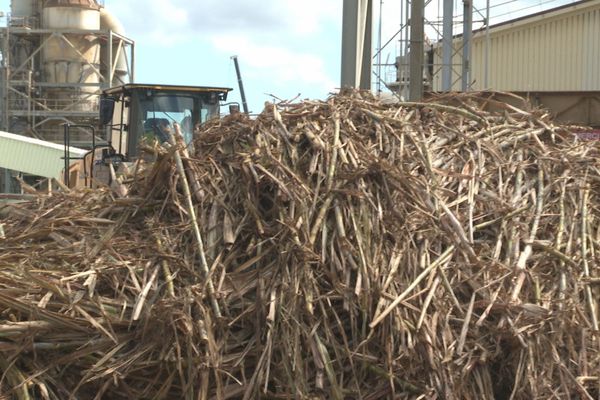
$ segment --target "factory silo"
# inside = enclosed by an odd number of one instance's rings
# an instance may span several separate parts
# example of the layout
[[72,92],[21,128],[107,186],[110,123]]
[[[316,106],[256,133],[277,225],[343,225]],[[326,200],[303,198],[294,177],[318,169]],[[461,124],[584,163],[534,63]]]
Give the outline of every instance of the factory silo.
[[[61,143],[63,138],[61,125],[65,123],[96,125],[100,93],[103,89],[132,81],[134,42],[126,37],[120,24],[105,8],[103,0],[12,0],[6,28],[0,28],[0,46],[3,62],[0,66],[1,88],[0,130],[36,137],[40,139]],[[77,144],[84,148],[91,143],[91,138],[85,139],[81,134]]]
[[[109,87],[133,81],[135,42],[124,35],[123,29],[117,20],[105,9],[103,0],[12,0],[5,28],[0,26],[0,130],[62,144],[64,123],[97,126],[100,93]],[[93,143],[91,130],[83,128],[72,128],[71,145],[89,149]],[[10,184],[15,171],[0,170],[0,192],[19,186]],[[95,143],[104,139],[97,134]]]
[[[62,85],[56,88],[49,86],[47,91],[49,100],[57,102],[57,106],[72,104],[75,109],[81,111],[95,110],[98,102],[97,96],[91,96],[97,91],[100,80],[101,46],[99,37],[95,34],[72,34],[66,33],[61,36],[52,35],[46,39],[46,43],[42,51],[42,62],[45,79],[48,84]],[[55,31],[100,31],[100,7],[95,0],[47,0],[43,7],[42,22],[42,28]],[[69,84],[77,85],[72,87],[66,86]]]

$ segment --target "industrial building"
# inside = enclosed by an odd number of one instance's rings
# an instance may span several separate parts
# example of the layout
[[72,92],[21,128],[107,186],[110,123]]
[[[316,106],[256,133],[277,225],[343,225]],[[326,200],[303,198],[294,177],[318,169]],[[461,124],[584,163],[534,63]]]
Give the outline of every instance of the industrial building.
[[[65,122],[77,125],[96,125],[100,93],[103,89],[133,81],[134,77],[134,41],[124,36],[122,26],[104,7],[103,1],[91,0],[13,0],[5,27],[0,30],[0,49],[2,56],[2,65],[0,77],[0,130],[44,141],[63,143],[62,126]],[[0,190],[9,193],[14,187],[13,173],[6,164],[9,159],[4,157],[0,166]],[[88,148],[92,141],[90,129],[74,130],[71,144],[81,148]],[[20,153],[32,144],[29,140],[21,141],[0,137],[4,151]]]
[[[515,92],[530,98],[533,103],[549,108],[560,121],[600,127],[600,0],[585,0],[506,22],[473,32],[470,51],[469,90],[491,90]],[[461,90],[463,51],[463,41],[461,35],[454,38],[452,64],[452,91]],[[434,62],[429,67],[432,91],[437,92],[442,91],[442,47],[439,42],[432,47],[433,56],[429,58]]]
[[[581,97],[572,109],[581,109],[582,96],[599,94],[597,53],[598,11],[587,8],[591,1],[492,27],[487,17],[483,51],[480,32],[472,50],[472,0],[443,0],[445,5],[464,4],[463,37],[453,36],[454,8],[444,15],[443,58],[423,34],[425,0],[396,0],[411,7],[410,41],[403,32],[397,87],[410,101],[373,96],[371,77],[380,78],[382,40],[372,56],[372,0],[344,0],[341,92],[320,100],[281,100],[274,96],[256,118],[247,111],[239,65],[233,57],[245,114],[234,105],[230,115],[220,118],[232,88],[133,83],[132,48],[96,0],[19,1],[4,32],[3,124],[8,133],[0,131],[0,165],[8,170],[5,183],[10,190],[13,171],[24,192],[0,195],[0,400],[273,399],[387,400],[392,399],[600,399],[600,142],[591,141],[595,131],[559,126],[545,113],[525,111],[491,99],[502,92],[467,92],[490,88],[518,91],[533,96]],[[261,24],[256,36],[264,41],[269,22],[230,0],[220,13],[200,13],[240,32],[239,15]],[[272,63],[296,79],[311,66],[309,57],[300,57],[302,71],[290,74],[290,63],[277,63],[273,57],[288,54],[277,50],[253,51],[264,71]],[[156,64],[158,54],[171,66],[174,60],[149,41],[154,71],[175,79],[175,71]],[[177,2],[138,0],[131,10],[162,5],[175,8]],[[218,26],[190,15],[199,36]],[[204,76],[195,60],[188,57],[191,73]],[[165,21],[132,15],[152,27]],[[172,39],[164,43],[189,56],[189,46],[174,46]],[[179,2],[186,10],[209,2]],[[296,41],[272,35],[290,47]],[[30,177],[47,176],[32,187]],[[194,51],[208,63],[208,51]],[[70,147],[70,128],[78,147]],[[564,108],[562,118],[576,117]]]
[[[492,26],[487,18],[485,28],[471,32],[473,5],[471,0],[464,0],[463,35],[454,35],[453,27],[457,21],[453,5],[461,2],[444,0],[443,39],[431,44],[423,34],[424,9],[429,2],[402,1],[401,29],[398,33],[401,52],[397,59],[397,80],[387,85],[401,93],[403,98],[421,99],[423,93],[456,90],[487,90],[510,91],[528,97],[533,103],[550,109],[559,121],[600,127],[600,0],[584,0]],[[88,149],[92,142],[91,130],[82,126],[96,126],[100,94],[102,90],[134,81],[135,42],[124,35],[123,28],[104,6],[103,0],[12,0],[5,28],[0,29],[0,131],[18,135],[0,135],[0,144],[6,154],[25,154],[32,151],[33,141],[17,140],[20,136],[63,145],[63,123],[75,125],[70,142],[75,148]],[[370,88],[372,75],[381,79],[381,39],[375,56],[380,67],[376,73],[372,70],[373,54],[373,0],[344,1],[341,87]],[[16,157],[1,157],[0,162],[0,192],[9,192],[19,189],[13,175],[30,173],[8,163]],[[420,90],[412,83],[423,80]],[[420,45],[424,51],[411,51]],[[443,54],[443,42],[449,50]]]
[[[430,2],[422,0],[404,1],[400,21],[400,30],[384,44],[380,36],[376,54],[378,68],[376,74],[379,88],[383,74],[382,50],[397,37],[399,46],[395,64],[395,80],[382,82],[402,99],[418,100],[430,93],[489,90],[499,92],[511,92],[527,98],[532,104],[550,110],[557,121],[579,125],[600,127],[600,0],[581,0],[514,19],[493,24],[490,8],[503,6],[509,9],[512,2],[498,3],[488,1],[485,8],[475,9],[473,0],[440,0],[437,4],[438,19],[429,20],[423,15]],[[515,101],[514,97],[497,94],[498,100]],[[481,28],[473,30],[475,16]],[[457,6],[462,5],[462,14],[457,16]],[[434,35],[429,38],[423,34],[426,30]],[[532,8],[534,4],[515,11]]]

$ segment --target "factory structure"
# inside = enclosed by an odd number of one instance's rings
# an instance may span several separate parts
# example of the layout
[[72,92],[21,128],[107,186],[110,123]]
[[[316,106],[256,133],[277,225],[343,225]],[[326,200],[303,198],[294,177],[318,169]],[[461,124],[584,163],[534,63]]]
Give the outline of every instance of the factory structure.
[[[540,105],[550,109],[558,120],[585,125],[600,126],[600,0],[588,0],[573,3],[475,31],[471,40],[469,70],[469,90],[491,90],[516,93],[529,98],[534,105]],[[430,48],[431,56],[427,75],[431,78],[430,86],[433,92],[444,92],[442,72],[443,60],[441,43],[437,43]],[[463,34],[454,38],[453,43],[451,77],[451,91],[461,91],[463,51]]]
[[[27,137],[20,146],[29,150],[39,148],[42,154],[52,150],[45,142],[63,143],[62,126],[66,123],[84,126],[97,124],[99,101],[99,95],[103,89],[134,81],[134,41],[125,36],[122,26],[110,12],[105,9],[102,1],[92,0],[12,0],[6,24],[0,31],[0,49],[2,60],[0,76],[0,131]],[[89,148],[92,142],[92,131],[83,127],[73,131],[71,144],[79,148]],[[15,173],[8,169],[0,169],[0,190],[10,192],[14,183]],[[0,138],[7,146],[19,150],[15,136]],[[30,164],[35,164],[35,157],[30,155]]]
[[[89,127],[98,125],[99,95],[104,89],[134,82],[135,42],[125,36],[122,26],[104,6],[103,0],[12,0],[5,27],[0,28],[0,192],[8,193],[20,190],[18,182],[45,170],[47,177],[55,177],[62,169],[63,124],[68,123],[74,127],[69,142],[73,148],[69,156],[77,158],[81,149],[90,149],[93,142],[103,141]],[[430,42],[424,35],[424,9],[429,2],[422,0],[399,0],[403,10],[399,33],[400,53],[396,60],[396,80],[385,84],[403,99],[419,100],[428,93],[471,90],[488,90],[512,92],[529,98],[533,104],[550,109],[558,121],[600,127],[600,0],[583,0],[511,21],[490,26],[488,14],[484,28],[473,31],[473,0],[463,0],[463,16],[456,15],[455,0],[440,0],[444,5],[443,38]],[[373,76],[382,81],[381,70],[373,69],[373,0],[344,0],[341,86],[370,88]],[[42,167],[43,157],[55,159],[55,165]],[[381,66],[381,35],[375,59]],[[464,30],[462,34],[456,33],[458,19]]]
[[[453,0],[443,0],[443,20],[429,22],[423,17],[424,1],[414,0],[406,2],[398,33],[400,48],[395,64],[395,79],[384,83],[402,99],[411,99],[411,89],[415,95],[414,100],[430,93],[486,90],[515,93],[528,99],[533,105],[548,108],[559,122],[596,127],[600,127],[600,0],[582,0],[496,24],[490,24],[489,9],[474,10],[473,0],[462,0],[462,15],[457,15]],[[483,28],[472,30],[474,16],[483,19]],[[437,40],[423,35],[427,27],[438,35]],[[497,95],[500,100],[512,101],[513,97]],[[381,44],[376,54],[381,61]]]

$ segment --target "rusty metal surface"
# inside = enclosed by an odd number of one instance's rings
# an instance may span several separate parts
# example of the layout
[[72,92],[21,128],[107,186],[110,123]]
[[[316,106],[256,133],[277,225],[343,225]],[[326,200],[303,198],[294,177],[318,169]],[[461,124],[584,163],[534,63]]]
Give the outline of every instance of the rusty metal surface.
[[96,0],[48,0],[44,3],[44,7],[72,7],[99,10],[101,7]]

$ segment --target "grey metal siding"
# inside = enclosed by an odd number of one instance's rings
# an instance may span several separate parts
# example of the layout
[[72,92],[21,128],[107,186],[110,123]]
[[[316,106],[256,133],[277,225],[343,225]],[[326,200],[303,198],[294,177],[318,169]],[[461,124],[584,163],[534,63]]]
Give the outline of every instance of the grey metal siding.
[[[590,2],[509,24],[490,29],[490,38],[489,87],[484,87],[486,41],[484,32],[479,32],[474,35],[472,49],[472,90],[491,89],[505,91],[600,91],[600,0],[595,0]],[[462,42],[460,38],[454,41],[455,54],[453,58],[453,90],[460,90],[461,52]],[[435,47],[434,52],[434,63],[433,90],[441,90],[441,47]]]

